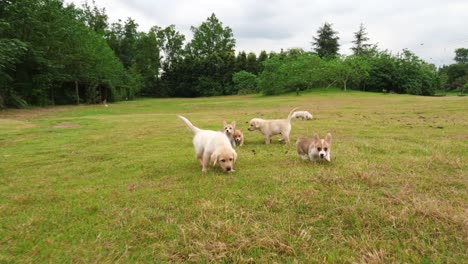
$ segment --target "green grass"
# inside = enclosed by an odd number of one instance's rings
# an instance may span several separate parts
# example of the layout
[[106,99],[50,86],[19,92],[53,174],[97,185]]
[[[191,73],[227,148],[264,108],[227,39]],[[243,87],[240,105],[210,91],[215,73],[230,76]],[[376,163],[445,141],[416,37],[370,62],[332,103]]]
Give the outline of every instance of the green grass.
[[[466,263],[468,243],[467,185],[468,177],[468,99],[464,97],[431,97],[353,92],[319,91],[304,94],[268,97],[255,95],[188,99],[147,99],[111,104],[108,108],[98,105],[57,107],[42,109],[0,111],[0,262],[106,263],[125,262],[296,262],[367,262]],[[313,164],[301,161],[292,145],[282,145],[275,139],[272,145],[264,145],[261,133],[247,131],[247,121],[253,117],[284,118],[293,106],[309,111],[315,116],[313,121],[293,121],[292,136],[333,133],[332,163]],[[198,127],[219,130],[223,121],[235,120],[245,133],[245,146],[237,149],[239,157],[234,174],[224,174],[212,168],[204,175],[194,156],[191,133],[178,118],[177,114],[183,114]]]

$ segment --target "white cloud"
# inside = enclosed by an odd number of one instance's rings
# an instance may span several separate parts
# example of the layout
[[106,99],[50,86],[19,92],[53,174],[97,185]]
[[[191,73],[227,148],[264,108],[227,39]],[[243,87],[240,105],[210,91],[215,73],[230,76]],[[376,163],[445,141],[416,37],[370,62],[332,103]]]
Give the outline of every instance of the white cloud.
[[[225,0],[221,1],[211,0],[192,1],[188,0],[130,0],[95,0],[99,8],[105,7],[111,21],[124,20],[128,17],[135,19],[140,26],[139,30],[146,31],[154,25],[162,26],[175,25],[177,30],[186,36],[187,41],[192,38],[189,26],[198,26],[213,12],[227,26],[232,28],[237,41],[237,50],[260,52],[261,50],[276,51],[293,47],[299,47],[310,51],[312,38],[324,22],[332,23],[334,30],[339,31],[340,53],[349,54],[354,32],[358,30],[360,22],[366,26],[371,43],[378,43],[380,49],[387,49],[396,54],[406,47],[427,61],[439,65],[452,63],[455,49],[461,47],[468,47],[468,31],[466,31],[466,15],[468,11],[468,1],[463,0],[387,1],[360,0],[356,1],[338,0],[329,1],[285,0],[262,0],[258,1],[240,0]],[[84,0],[66,0],[67,3],[73,2],[79,6]]]

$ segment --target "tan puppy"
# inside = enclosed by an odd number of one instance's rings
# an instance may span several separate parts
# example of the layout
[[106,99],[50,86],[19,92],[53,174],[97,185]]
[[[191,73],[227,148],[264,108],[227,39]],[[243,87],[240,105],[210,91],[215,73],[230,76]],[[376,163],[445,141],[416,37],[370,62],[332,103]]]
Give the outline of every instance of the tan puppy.
[[264,135],[265,143],[270,145],[271,141],[271,137],[278,134],[282,134],[282,140],[284,140],[286,144],[289,144],[289,136],[291,129],[291,120],[293,112],[298,108],[294,108],[289,114],[287,118],[283,119],[267,120],[259,118],[254,118],[250,120],[250,124],[248,130],[251,131],[258,130]]
[[316,133],[313,139],[309,138],[305,138],[303,137],[298,139],[296,143],[296,147],[298,155],[304,160],[308,159],[311,161],[321,160],[325,160],[330,161],[331,155],[331,149],[332,137],[330,133],[328,133],[325,139],[320,139]]
[[313,118],[312,114],[311,114],[307,111],[297,111],[295,112],[294,112],[292,117],[297,119],[301,118],[302,120],[306,119],[307,120],[311,120]]
[[189,120],[184,117],[179,115],[179,117],[194,134],[193,143],[197,160],[199,161],[202,166],[202,172],[206,172],[211,163],[214,167],[218,162],[223,172],[234,172],[234,165],[237,157],[237,153],[232,147],[228,137],[224,133],[219,131],[205,130],[195,127]]
[[244,136],[241,130],[235,130],[234,134],[233,135],[236,146],[243,146],[244,140]]

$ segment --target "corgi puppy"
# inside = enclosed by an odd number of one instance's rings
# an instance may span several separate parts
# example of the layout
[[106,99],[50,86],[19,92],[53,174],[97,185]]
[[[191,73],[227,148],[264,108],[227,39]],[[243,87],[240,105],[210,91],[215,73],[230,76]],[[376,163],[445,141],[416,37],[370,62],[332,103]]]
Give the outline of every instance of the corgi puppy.
[[235,130],[233,135],[234,141],[236,146],[242,146],[244,142],[244,136],[241,130]]
[[236,123],[234,120],[231,124],[229,124],[225,121],[223,121],[223,131],[226,135],[231,143],[232,147],[235,147],[236,145],[234,138],[234,135]]
[[331,148],[332,138],[331,133],[328,133],[325,139],[320,139],[316,133],[313,139],[309,138],[299,138],[296,143],[296,147],[298,155],[304,160],[316,161],[319,160],[326,160],[330,162],[331,158]]

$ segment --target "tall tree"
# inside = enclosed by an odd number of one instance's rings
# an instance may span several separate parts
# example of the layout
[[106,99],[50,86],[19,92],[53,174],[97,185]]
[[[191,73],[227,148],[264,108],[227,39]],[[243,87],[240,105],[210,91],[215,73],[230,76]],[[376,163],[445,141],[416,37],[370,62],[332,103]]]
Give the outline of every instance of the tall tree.
[[455,57],[454,59],[457,63],[462,64],[467,64],[468,62],[468,49],[466,48],[459,48],[455,50]]
[[339,41],[338,33],[332,29],[332,24],[325,22],[323,26],[318,29],[317,33],[317,37],[313,37],[314,42],[313,40],[312,44],[316,53],[322,58],[327,57],[337,57],[339,48],[338,39]]
[[193,63],[198,67],[192,67],[197,71],[191,75],[197,75],[197,81],[193,86],[198,94],[203,95],[219,95],[228,93],[232,84],[232,76],[234,68],[234,54],[235,40],[232,31],[229,27],[224,27],[223,25],[213,13],[207,20],[197,27],[190,27],[194,35],[192,41],[186,47],[190,60],[185,61]]
[[105,8],[99,9],[96,5],[95,1],[93,0],[92,2],[92,6],[90,6],[87,1],[83,5],[83,19],[87,26],[94,31],[100,35],[103,36],[105,35],[108,25],[108,17],[106,13],[105,12]]
[[207,20],[197,27],[192,26],[191,29],[194,35],[192,41],[188,44],[189,53],[193,56],[201,58],[206,58],[216,52],[219,53],[229,53],[234,52],[234,49],[236,42],[233,35],[232,29],[228,27],[224,27],[223,25],[213,13]]
[[258,58],[259,69],[259,73],[263,71],[263,62],[267,60],[268,59],[268,55],[266,51],[264,50],[263,49],[260,53],[260,54]]
[[247,60],[246,71],[254,74],[258,74],[259,70],[258,62],[257,61],[256,54],[252,52],[250,52],[247,56]]
[[136,48],[137,39],[139,35],[137,30],[139,25],[132,18],[128,18],[123,28],[123,37],[120,43],[120,51],[118,55],[121,61],[125,68],[129,68],[135,62]]
[[366,43],[369,39],[367,35],[366,29],[362,23],[361,23],[358,31],[354,33],[354,35],[355,39],[351,42],[355,44],[354,45],[351,49],[353,50],[354,55],[362,55],[368,51],[368,50],[371,46],[371,44]]
[[235,69],[236,72],[243,71],[241,70],[246,70],[247,66],[247,55],[245,51],[240,51],[242,52],[239,52],[236,58]]
[[151,95],[162,96],[161,92],[158,86],[159,74],[161,67],[161,55],[160,49],[161,41],[157,36],[161,30],[158,26],[153,26],[148,33],[141,32],[135,42],[135,47],[134,62],[141,76],[144,81],[144,87],[142,91],[147,95]]

